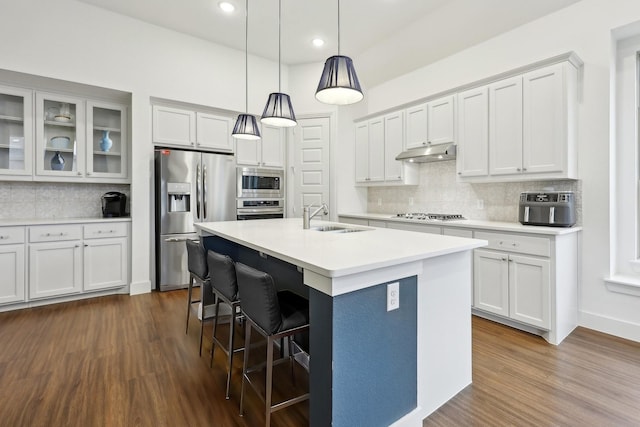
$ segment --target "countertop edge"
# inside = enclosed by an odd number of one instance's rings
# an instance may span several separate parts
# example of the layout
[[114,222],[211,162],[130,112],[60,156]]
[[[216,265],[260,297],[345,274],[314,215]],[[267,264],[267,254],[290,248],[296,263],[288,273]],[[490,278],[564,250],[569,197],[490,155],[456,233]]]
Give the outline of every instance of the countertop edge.
[[90,218],[61,218],[39,219],[0,219],[0,227],[7,226],[22,226],[45,225],[61,225],[66,224],[89,223],[119,222],[132,222],[131,217],[98,218],[92,217]]
[[564,227],[553,227],[524,225],[517,223],[481,220],[457,220],[442,222],[418,222],[414,220],[409,220],[401,218],[395,218],[390,214],[368,213],[339,213],[337,217],[345,217],[372,220],[380,220],[403,223],[421,225],[431,225],[447,227],[481,229],[486,230],[512,232],[546,235],[564,235],[582,231],[582,226]]

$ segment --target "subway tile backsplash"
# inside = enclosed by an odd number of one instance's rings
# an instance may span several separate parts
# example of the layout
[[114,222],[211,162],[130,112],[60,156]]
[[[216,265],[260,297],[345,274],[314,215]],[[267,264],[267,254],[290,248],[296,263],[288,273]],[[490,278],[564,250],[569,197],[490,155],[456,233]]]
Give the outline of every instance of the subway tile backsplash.
[[582,211],[581,182],[569,180],[516,182],[510,183],[490,183],[474,184],[457,182],[456,178],[455,161],[420,164],[419,186],[369,187],[367,202],[368,213],[391,213],[422,212],[463,214],[467,219],[518,222],[518,211],[519,193],[529,191],[573,191],[576,195],[576,212],[577,224],[582,224]]
[[31,219],[102,218],[101,197],[104,193],[111,191],[118,191],[124,193],[129,199],[130,191],[130,186],[125,184],[96,184],[62,183],[22,182],[0,182],[0,220]]

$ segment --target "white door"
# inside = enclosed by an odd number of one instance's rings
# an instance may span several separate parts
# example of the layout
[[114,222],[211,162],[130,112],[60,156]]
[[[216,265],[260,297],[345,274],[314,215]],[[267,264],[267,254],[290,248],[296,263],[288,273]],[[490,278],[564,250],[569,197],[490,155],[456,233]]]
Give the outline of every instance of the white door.
[[550,261],[530,257],[509,255],[509,278],[510,288],[509,293],[510,305],[510,318],[544,329],[550,329]]
[[406,148],[408,149],[420,147],[427,145],[427,108],[426,103],[418,106],[408,108],[406,111]]
[[3,274],[0,274],[0,304],[25,301],[25,244],[18,244],[16,245],[0,245],[0,270]]
[[82,247],[80,241],[65,241],[63,242],[52,242],[31,244],[29,250],[29,298],[40,298],[82,292]]
[[558,64],[524,74],[523,81],[523,170],[530,173],[562,172],[566,163],[567,125],[566,108],[565,96],[566,92],[563,88],[563,73],[565,64]]
[[233,124],[229,118],[197,112],[196,117],[196,127],[197,147],[204,149],[209,149],[224,152],[233,152],[233,139],[231,135]]
[[262,125],[261,137],[261,147],[262,165],[266,167],[275,167],[280,168],[284,167],[285,139],[285,132],[284,128],[265,125]]
[[491,175],[520,174],[522,165],[522,75],[497,82],[489,86],[489,147],[490,157],[489,166]]
[[86,291],[116,287],[124,286],[127,282],[127,238],[110,238],[85,240],[84,253],[84,290]]
[[384,181],[385,174],[384,171],[384,135],[384,117],[369,120],[369,182],[377,182]]
[[457,137],[458,141],[457,168],[458,175],[465,177],[488,176],[488,155],[489,151],[488,142],[488,91],[487,86],[479,87],[458,94],[458,128]]
[[369,127],[368,122],[362,122],[357,124],[356,123],[355,134],[355,179],[356,183],[365,183],[369,181]]
[[301,217],[303,206],[312,204],[317,205],[324,203],[328,205],[331,213],[330,199],[330,144],[331,140],[330,133],[330,120],[327,116],[320,118],[314,118],[298,119],[298,126],[293,129],[294,140],[293,149],[293,163],[290,168],[289,183],[293,189],[291,209],[291,216]]
[[385,116],[385,122],[384,126],[385,134],[384,138],[385,164],[384,168],[386,181],[401,181],[403,177],[403,161],[394,160],[396,156],[403,151],[404,131],[404,113],[401,111]]
[[449,96],[431,101],[427,104],[428,118],[428,143],[434,145],[454,142],[455,138],[455,134],[454,117],[455,113],[454,106],[454,96]]
[[196,115],[194,111],[154,105],[153,107],[152,128],[152,134],[153,142],[164,145],[195,146],[196,136]]
[[509,316],[509,279],[508,258],[507,254],[490,251],[476,249],[474,252],[474,287],[473,291],[475,308],[507,317]]

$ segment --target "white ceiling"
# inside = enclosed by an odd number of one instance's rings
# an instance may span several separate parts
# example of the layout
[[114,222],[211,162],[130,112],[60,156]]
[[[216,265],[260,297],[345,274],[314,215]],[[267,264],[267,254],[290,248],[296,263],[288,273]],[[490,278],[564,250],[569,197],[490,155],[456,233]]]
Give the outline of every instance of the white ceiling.
[[[367,79],[370,85],[408,72],[574,3],[580,0],[340,0],[340,35],[341,53],[355,58],[375,46],[384,45],[388,51],[383,68]],[[217,0],[78,0],[108,10],[239,50],[245,50],[245,0],[227,0],[236,6],[235,12],[227,15],[219,9]],[[324,61],[327,57],[337,53],[337,0],[281,0],[282,7],[281,30],[282,35],[281,58],[283,64],[298,64]],[[278,61],[278,0],[249,0],[249,53]],[[314,48],[310,41],[317,36],[327,40],[323,48]]]

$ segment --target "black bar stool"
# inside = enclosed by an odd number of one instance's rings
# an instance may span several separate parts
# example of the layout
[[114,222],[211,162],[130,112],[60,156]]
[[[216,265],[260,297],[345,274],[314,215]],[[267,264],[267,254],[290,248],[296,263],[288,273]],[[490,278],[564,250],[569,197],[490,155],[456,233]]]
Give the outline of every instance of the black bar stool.
[[[205,320],[211,319],[211,316],[206,316],[205,307],[215,302],[215,297],[211,290],[205,248],[201,245],[199,241],[186,240],[188,263],[188,269],[190,274],[190,278],[188,286],[187,307],[187,318],[186,333],[188,333],[189,320],[192,303],[200,302],[202,306],[202,310],[200,322],[200,345],[199,353],[201,356],[203,337],[203,327]],[[200,299],[192,300],[193,287],[200,287]]]
[[[210,363],[212,366],[214,355],[215,346],[218,345],[228,358],[226,392],[226,399],[229,399],[230,382],[233,364],[233,354],[244,350],[241,348],[234,349],[234,343],[236,319],[241,316],[240,305],[236,275],[235,265],[232,259],[228,256],[209,250],[207,257],[208,266],[212,290],[216,297],[216,305],[213,330],[211,356]],[[217,338],[216,334],[219,317],[219,307],[221,302],[227,304],[231,309],[228,346],[226,346]]]
[[[292,336],[304,331],[308,331],[309,325],[309,303],[307,299],[287,290],[277,292],[273,279],[270,275],[266,273],[240,263],[236,263],[236,274],[240,297],[240,305],[246,321],[245,332],[243,379],[241,390],[240,415],[243,416],[243,406],[245,383],[247,381],[265,403],[265,426],[269,427],[271,413],[308,399],[309,395],[308,391],[300,395],[276,404],[272,404],[272,393],[273,365],[288,359],[280,359],[274,362],[273,355],[273,343],[286,337],[289,345],[289,359],[292,375],[294,361],[291,343]],[[250,336],[252,327],[267,339],[266,382],[264,397],[256,384],[251,381],[249,374],[261,370],[265,364],[248,367],[250,348]]]

